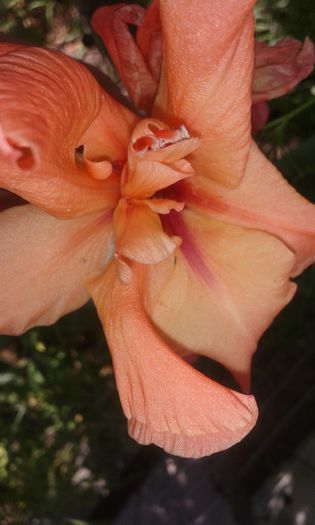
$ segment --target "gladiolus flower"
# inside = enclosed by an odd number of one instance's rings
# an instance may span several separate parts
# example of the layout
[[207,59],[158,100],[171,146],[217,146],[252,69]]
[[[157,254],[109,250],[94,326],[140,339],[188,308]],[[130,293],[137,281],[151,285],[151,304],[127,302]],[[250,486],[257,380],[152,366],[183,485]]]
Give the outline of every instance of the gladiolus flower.
[[[250,140],[251,92],[253,57],[253,21],[251,0],[201,1],[197,5],[187,0],[161,0],[150,9],[160,8],[163,45],[162,72],[157,95],[152,97],[152,85],[155,77],[153,60],[144,77],[128,77],[135,90],[133,101],[153,110],[143,118],[120,105],[105,92],[83,66],[58,53],[37,48],[6,44],[0,46],[1,167],[0,185],[30,203],[7,209],[0,214],[1,264],[1,333],[18,334],[35,325],[52,324],[62,315],[81,306],[92,296],[102,322],[113,359],[117,384],[130,435],[143,444],[154,443],[177,455],[198,457],[225,449],[243,438],[255,424],[258,409],[252,396],[226,388],[195,370],[183,357],[194,354],[207,356],[223,364],[247,393],[251,360],[258,339],[276,315],[292,298],[297,287],[289,280],[315,259],[315,207],[295,192]],[[123,71],[124,65],[120,44],[128,42],[124,23],[138,23],[144,51],[155,45],[148,37],[155,17],[142,18],[139,6],[118,6],[95,11],[93,26],[108,20],[112,50]],[[115,8],[129,12],[123,23],[109,25]],[[134,54],[135,62],[143,60],[144,55]]]

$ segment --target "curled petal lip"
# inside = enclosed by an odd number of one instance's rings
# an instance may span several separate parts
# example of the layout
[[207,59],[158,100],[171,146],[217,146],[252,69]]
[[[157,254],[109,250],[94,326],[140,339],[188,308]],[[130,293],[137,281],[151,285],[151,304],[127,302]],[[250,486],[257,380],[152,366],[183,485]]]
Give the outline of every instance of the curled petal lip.
[[157,83],[150,70],[143,56],[141,51],[135,42],[128,29],[128,24],[138,26],[144,23],[145,10],[140,6],[135,4],[133,5],[119,4],[112,6],[102,7],[96,10],[92,17],[91,23],[94,30],[102,39],[121,78],[136,108],[147,111],[150,110],[157,88]]
[[[101,89],[90,73],[80,64],[59,53],[33,47],[19,46],[9,47],[9,51],[0,55],[1,136],[0,155],[0,185],[54,215],[61,217],[71,217],[114,207],[117,202],[117,196],[119,185],[117,178],[113,177],[105,183],[90,175],[88,171],[77,165],[75,157],[76,148],[81,144],[81,138],[98,118],[103,108],[119,107]],[[121,150],[112,145],[110,129],[120,127],[124,135],[130,121],[129,112],[122,108],[117,111],[109,112],[113,120],[113,127],[108,117],[105,124],[102,118],[103,133],[107,140],[109,152],[114,153],[116,148],[118,159]],[[21,91],[25,95],[21,98]]]
[[[88,285],[103,323],[112,353],[116,377],[121,400],[125,414],[129,421],[128,428],[131,436],[144,444],[154,443],[171,453],[189,457],[200,457],[219,451],[237,442],[251,430],[257,418],[257,407],[253,397],[232,391],[212,381],[193,369],[172,352],[156,332],[148,320],[141,302],[143,296],[144,274],[139,265],[133,265],[134,278],[127,284],[123,284],[114,279],[115,268],[111,265],[105,273],[89,281]],[[137,341],[137,345],[131,345],[131,341]]]

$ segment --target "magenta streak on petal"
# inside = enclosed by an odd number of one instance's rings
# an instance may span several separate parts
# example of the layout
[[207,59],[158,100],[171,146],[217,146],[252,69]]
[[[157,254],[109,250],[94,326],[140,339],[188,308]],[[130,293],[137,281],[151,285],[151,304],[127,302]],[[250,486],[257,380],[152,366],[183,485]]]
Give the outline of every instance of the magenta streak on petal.
[[304,231],[298,225],[292,226],[287,226],[281,219],[274,223],[265,216],[250,210],[248,211],[243,208],[237,206],[223,201],[218,198],[214,198],[207,194],[203,194],[199,191],[193,191],[184,180],[177,184],[177,200],[180,200],[193,207],[194,205],[205,209],[209,215],[210,213],[213,219],[222,221],[224,223],[253,228],[259,227],[271,233],[283,241],[283,237],[279,233],[280,229],[297,234],[301,234],[306,237],[314,238],[314,231]]
[[163,224],[167,230],[170,229],[173,235],[179,236],[182,240],[182,244],[180,245],[180,249],[193,271],[199,275],[204,280],[207,285],[214,285],[215,281],[214,277],[207,266],[197,245],[192,235],[181,216],[178,212],[172,210],[168,215],[160,216]]

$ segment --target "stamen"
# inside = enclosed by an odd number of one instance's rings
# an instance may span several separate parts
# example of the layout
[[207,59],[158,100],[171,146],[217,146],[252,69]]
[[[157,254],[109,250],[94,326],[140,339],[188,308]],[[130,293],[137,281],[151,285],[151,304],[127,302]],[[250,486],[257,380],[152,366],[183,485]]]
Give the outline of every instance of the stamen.
[[103,158],[89,158],[85,156],[84,145],[79,145],[75,150],[75,160],[78,167],[82,169],[87,170],[90,175],[94,178],[98,180],[104,180],[108,178],[112,174],[113,170],[113,166],[110,160]]

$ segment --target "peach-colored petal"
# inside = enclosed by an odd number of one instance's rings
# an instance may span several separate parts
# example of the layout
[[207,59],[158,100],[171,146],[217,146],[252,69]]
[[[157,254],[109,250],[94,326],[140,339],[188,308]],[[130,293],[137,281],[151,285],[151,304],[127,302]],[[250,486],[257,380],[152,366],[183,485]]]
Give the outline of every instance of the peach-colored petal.
[[110,244],[111,234],[108,217],[97,214],[68,220],[59,220],[29,205],[12,208],[0,214],[0,263],[1,271],[0,294],[1,298],[0,309],[0,332],[7,334],[19,334],[35,325],[46,325],[54,323],[61,316],[80,307],[89,299],[83,282],[86,276],[98,271],[106,264],[111,248]]
[[196,177],[183,182],[183,191],[178,191],[177,199],[186,202],[208,216],[227,222],[261,230],[271,233],[280,239],[295,253],[296,261],[293,271],[293,276],[297,275],[315,261],[315,206],[296,192],[281,175],[275,167],[270,163],[253,142],[245,175],[240,186],[232,191],[225,188],[218,184]]
[[135,205],[122,199],[116,209],[114,215],[114,226],[116,241],[116,251],[118,255],[145,264],[153,264],[167,258],[176,248],[176,242],[167,235],[163,230],[159,216],[146,205]]
[[285,38],[273,46],[269,46],[263,42],[255,41],[255,60],[253,82],[253,101],[254,103],[271,99],[282,96],[310,74],[313,68],[315,61],[315,50],[314,45],[308,37],[302,42],[292,38]]
[[102,39],[112,60],[114,65],[122,80],[134,105],[139,109],[146,110],[150,110],[157,87],[157,82],[153,77],[148,67],[142,54],[128,28],[128,24],[138,26],[143,24],[145,11],[138,5],[117,4],[112,6],[102,7],[96,10],[92,17],[91,23],[94,30]]
[[281,241],[266,233],[218,222],[185,208],[180,214],[172,213],[163,220],[168,232],[180,236],[182,242],[176,254],[163,263],[148,268],[149,282],[147,289],[147,310],[157,327],[181,352],[202,354],[216,360],[226,366],[245,390],[249,385],[251,356],[256,349],[258,339],[270,324],[279,311],[290,301],[295,291],[295,285],[289,282],[289,277],[295,257]]
[[[122,145],[115,149],[117,138],[112,139],[111,130],[123,129],[122,138],[125,134],[125,119],[121,118],[123,110],[114,111],[118,104],[110,99],[101,89],[91,74],[83,66],[60,53],[32,47],[19,46],[0,56],[0,124],[1,128],[0,149],[0,186],[18,194],[26,200],[58,216],[73,216],[114,206],[117,201],[118,182],[112,178],[105,182],[95,179],[76,159],[76,148],[87,145],[81,138],[91,124],[97,117],[100,111],[107,113],[107,121],[103,118],[102,138],[104,146],[103,152],[112,155],[114,159],[121,155]],[[93,140],[91,133],[88,140]]]
[[123,409],[128,421],[129,434],[141,444],[154,443],[171,453],[187,457],[199,457],[213,453],[226,448],[239,441],[252,429],[257,417],[257,408],[253,397],[243,395],[223,387],[196,371],[174,354],[166,344],[157,334],[148,320],[141,303],[141,291],[138,281],[143,274],[142,269],[134,271],[134,276],[129,284],[122,284],[115,277],[115,267],[109,267],[105,274],[89,282],[89,287],[104,327],[107,339],[113,358],[116,379]]
[[149,68],[155,80],[158,82],[160,77],[162,57],[161,20],[160,22],[159,4],[159,0],[153,0],[146,10],[142,24],[138,26],[136,37],[137,44],[142,53]]
[[156,192],[173,184],[185,178],[192,176],[194,172],[186,170],[184,171],[174,169],[170,166],[161,162],[145,160],[140,160],[136,166],[135,172],[125,183],[122,188],[122,194],[130,198],[150,197]]
[[217,0],[193,2],[189,0],[160,0],[163,46],[163,61],[161,81],[153,112],[153,115],[172,126],[185,125],[190,133],[201,139],[201,147],[191,156],[193,168],[199,173],[229,186],[236,186],[241,178],[245,169],[250,141],[250,120],[253,49],[253,27],[252,12],[253,0]]

